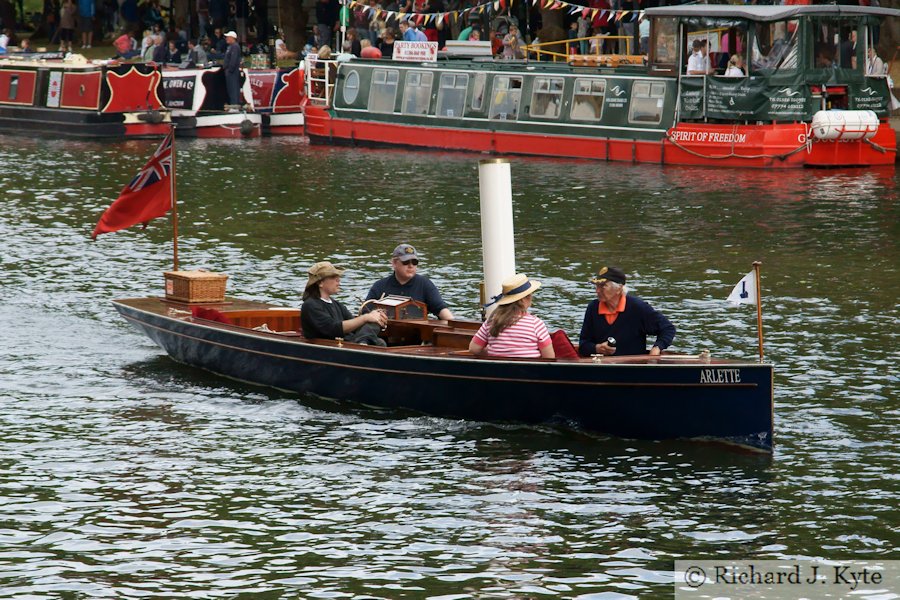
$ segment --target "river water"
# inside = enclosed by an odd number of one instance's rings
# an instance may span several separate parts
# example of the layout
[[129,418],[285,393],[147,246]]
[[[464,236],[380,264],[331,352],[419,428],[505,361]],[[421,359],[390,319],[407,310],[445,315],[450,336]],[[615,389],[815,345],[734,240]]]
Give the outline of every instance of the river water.
[[[762,261],[766,358],[775,364],[776,451],[771,458],[693,442],[638,442],[553,429],[456,421],[352,407],[240,384],[176,364],[117,316],[109,299],[162,293],[162,271],[172,268],[169,221],[89,240],[97,218],[153,151],[155,142],[56,142],[0,137],[0,274],[0,597],[238,597],[369,598],[565,597],[604,598],[670,597],[674,558],[900,558],[898,350],[900,206],[894,170],[739,170],[512,159],[518,269],[544,282],[533,309],[551,326],[576,334],[592,290],[586,279],[602,264],[618,264],[628,272],[632,290],[666,313],[679,329],[673,350],[753,359],[757,354],[755,309],[730,307],[723,300],[755,259]],[[178,142],[181,266],[227,272],[229,294],[297,306],[308,265],[327,258],[348,268],[341,298],[354,310],[374,279],[387,273],[389,252],[400,241],[414,242],[424,257],[420,270],[434,280],[458,315],[475,318],[480,265],[477,155],[311,148],[301,140]]]

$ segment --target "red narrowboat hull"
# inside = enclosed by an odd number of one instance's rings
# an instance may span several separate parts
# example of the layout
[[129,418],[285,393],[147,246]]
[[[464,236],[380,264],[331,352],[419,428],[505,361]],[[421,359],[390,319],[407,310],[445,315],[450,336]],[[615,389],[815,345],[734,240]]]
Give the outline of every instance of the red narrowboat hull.
[[664,139],[658,141],[523,133],[446,127],[430,127],[336,118],[326,107],[309,104],[304,110],[306,132],[312,143],[333,143],[386,147],[394,146],[513,155],[537,156],[662,164],[770,168],[894,165],[896,142],[894,131],[883,122],[872,140],[829,141],[810,139],[807,125],[801,123],[787,124],[747,125],[684,123],[672,128]]
[[304,68],[295,67],[291,69],[269,70],[250,70],[248,74],[254,109],[263,115],[262,129],[265,135],[304,135],[303,116],[303,108],[306,103]]

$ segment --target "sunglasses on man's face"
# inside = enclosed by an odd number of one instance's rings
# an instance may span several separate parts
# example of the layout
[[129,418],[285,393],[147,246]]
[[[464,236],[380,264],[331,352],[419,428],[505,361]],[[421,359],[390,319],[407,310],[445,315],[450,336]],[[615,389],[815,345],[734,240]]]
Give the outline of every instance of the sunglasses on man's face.
[[417,259],[409,259],[411,260],[402,261],[400,262],[404,265],[408,265],[412,264],[412,265],[416,266],[420,263]]

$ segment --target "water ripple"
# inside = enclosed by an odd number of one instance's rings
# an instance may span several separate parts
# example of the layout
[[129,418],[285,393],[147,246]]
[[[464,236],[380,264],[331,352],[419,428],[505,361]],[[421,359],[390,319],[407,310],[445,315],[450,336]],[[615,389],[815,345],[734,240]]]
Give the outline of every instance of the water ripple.
[[[161,293],[161,271],[171,266],[167,221],[89,241],[90,229],[129,173],[141,166],[152,142],[69,142],[51,156],[26,139],[2,142],[0,246],[0,382],[0,597],[199,597],[408,598],[545,597],[609,599],[669,596],[675,558],[895,557],[898,547],[894,514],[900,483],[896,442],[900,420],[893,355],[900,319],[896,174],[880,170],[761,172],[525,160],[513,162],[518,268],[545,282],[534,308],[551,325],[576,333],[592,292],[585,280],[601,263],[625,265],[633,290],[667,313],[680,327],[675,350],[753,359],[756,355],[755,313],[722,300],[755,259],[763,260],[766,353],[776,367],[776,455],[768,459],[711,444],[635,442],[545,428],[491,425],[392,413],[239,385],[174,363],[112,313],[109,298]],[[296,304],[308,264],[327,257],[349,267],[342,294],[353,306],[388,268],[387,251],[402,240],[414,241],[424,254],[423,266],[461,316],[476,317],[480,251],[476,161],[471,156],[313,148],[291,139],[243,143],[189,142],[180,147],[180,251],[186,266],[228,271],[231,294]]]

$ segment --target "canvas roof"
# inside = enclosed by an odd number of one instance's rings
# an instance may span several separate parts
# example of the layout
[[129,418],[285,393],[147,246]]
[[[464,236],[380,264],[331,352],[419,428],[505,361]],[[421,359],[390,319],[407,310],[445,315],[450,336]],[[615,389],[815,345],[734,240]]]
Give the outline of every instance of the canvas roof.
[[645,10],[645,17],[728,18],[736,18],[757,21],[777,21],[800,16],[860,16],[864,15],[883,16],[900,16],[900,10],[878,7],[843,5],[755,5],[751,6],[731,5],[694,4],[649,8]]

